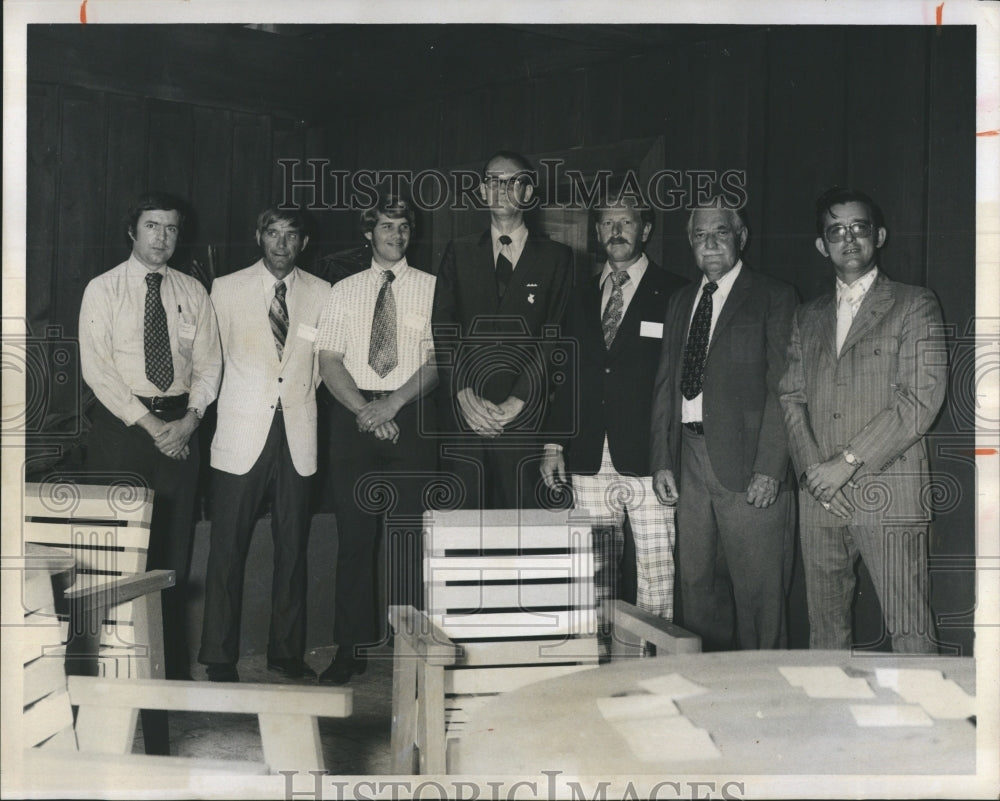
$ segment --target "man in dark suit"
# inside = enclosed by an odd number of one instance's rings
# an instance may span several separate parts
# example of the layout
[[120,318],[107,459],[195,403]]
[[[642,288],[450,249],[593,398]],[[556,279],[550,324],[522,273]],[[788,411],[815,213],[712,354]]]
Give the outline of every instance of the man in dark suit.
[[[594,520],[595,576],[599,606],[617,594],[643,609],[671,621],[673,612],[674,509],[661,503],[653,492],[649,456],[649,431],[653,382],[661,348],[667,298],[685,282],[654,264],[643,251],[652,229],[652,211],[638,206],[634,198],[597,209],[596,233],[608,256],[602,272],[573,291],[563,335],[577,344],[571,377],[557,388],[547,427],[550,434],[540,471],[547,486],[554,490],[565,484],[567,472],[572,475],[575,508],[588,509]],[[630,524],[626,534],[626,514]]]
[[688,237],[702,278],[672,296],[667,310],[661,359],[656,379],[652,422],[651,463],[654,489],[662,502],[677,502],[677,564],[682,625],[701,635],[706,650],[778,648],[786,645],[785,600],[791,567],[794,510],[788,481],[788,448],[777,392],[785,364],[790,324],[796,300],[793,288],[749,269],[740,259],[749,234],[737,211],[717,207],[694,209],[688,222]]
[[503,150],[486,161],[480,191],[492,215],[490,229],[479,236],[455,240],[447,245],[438,274],[434,300],[433,325],[442,395],[438,411],[444,434],[441,447],[441,467],[460,481],[462,508],[535,508],[541,505],[537,467],[540,451],[539,435],[551,386],[546,367],[573,282],[572,250],[526,228],[523,215],[534,199],[535,172],[531,164],[521,155]]
[[801,541],[813,648],[851,648],[851,604],[855,585],[854,564],[860,555],[871,574],[895,652],[936,653],[933,621],[927,595],[926,556],[929,519],[927,453],[923,438],[937,414],[946,393],[947,365],[927,352],[934,332],[943,326],[939,304],[930,290],[891,281],[877,268],[877,255],[887,236],[878,205],[862,192],[835,188],[817,200],[817,249],[832,262],[836,276],[835,290],[801,306],[795,314],[787,369],[780,386],[792,458],[800,478]]

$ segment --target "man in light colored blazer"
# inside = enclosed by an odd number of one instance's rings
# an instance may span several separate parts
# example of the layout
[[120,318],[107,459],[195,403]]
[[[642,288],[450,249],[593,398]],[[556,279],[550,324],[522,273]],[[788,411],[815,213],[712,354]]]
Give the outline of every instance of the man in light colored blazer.
[[252,531],[263,501],[270,497],[274,566],[267,667],[290,678],[315,677],[315,672],[304,663],[309,481],[317,466],[316,393],[320,375],[313,349],[317,326],[330,284],[295,267],[296,258],[309,242],[302,213],[271,208],[258,215],[256,239],[262,250],[262,259],[248,268],[215,280],[211,295],[219,323],[224,361],[224,375],[219,398],[217,427],[210,451],[213,471],[213,515],[200,662],[207,665],[209,680],[236,682],[244,572]]
[[696,263],[704,276],[672,295],[666,313],[660,363],[655,382],[651,427],[651,464],[654,490],[662,503],[678,503],[676,563],[680,624],[701,635],[705,650],[782,648],[786,646],[785,599],[790,577],[794,530],[787,445],[777,391],[784,370],[789,331],[796,300],[794,288],[748,268],[740,258],[749,234],[740,214],[730,208],[695,208],[688,222],[688,235]]
[[834,290],[800,307],[795,314],[787,370],[781,382],[781,399],[795,468],[800,477],[801,541],[813,648],[851,648],[851,605],[855,584],[854,565],[859,555],[870,571],[895,652],[936,652],[933,620],[927,597],[926,554],[930,510],[926,503],[927,455],[923,437],[938,413],[946,392],[947,366],[930,339],[943,325],[939,305],[931,290],[890,281],[877,267],[877,257],[887,235],[878,206],[863,192],[834,188],[817,200],[817,249],[832,262],[836,276]]

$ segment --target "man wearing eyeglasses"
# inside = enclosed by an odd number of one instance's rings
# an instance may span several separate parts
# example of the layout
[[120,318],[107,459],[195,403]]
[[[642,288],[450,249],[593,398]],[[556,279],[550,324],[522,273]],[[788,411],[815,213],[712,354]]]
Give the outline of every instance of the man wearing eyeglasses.
[[443,432],[441,467],[459,480],[463,508],[536,508],[541,505],[538,465],[542,454],[539,434],[551,385],[546,366],[557,326],[561,323],[573,278],[572,250],[525,227],[524,212],[533,206],[536,174],[530,162],[518,153],[498,151],[485,164],[479,193],[490,211],[490,228],[481,235],[450,241],[443,256],[435,289],[433,323],[442,396],[438,411]]
[[794,316],[788,367],[780,386],[793,463],[800,478],[800,526],[812,648],[845,649],[852,647],[851,608],[855,585],[854,564],[860,556],[871,574],[895,652],[936,653],[935,631],[927,594],[926,555],[930,511],[925,502],[928,478],[926,449],[923,438],[944,401],[947,365],[928,350],[929,339],[943,326],[939,305],[931,290],[891,281],[876,265],[887,235],[880,209],[870,197],[858,191],[833,188],[820,197],[816,204],[817,250],[832,262],[836,278],[834,290],[800,307]]
[[790,574],[794,529],[787,443],[777,392],[779,379],[784,371],[790,325],[796,299],[793,288],[749,268],[741,259],[749,234],[738,211],[717,205],[693,210],[688,223],[688,237],[702,277],[673,295],[667,309],[660,363],[655,382],[651,432],[651,464],[654,490],[662,503],[677,503],[677,574],[680,624],[701,636],[704,650],[781,648],[786,646],[785,601]]

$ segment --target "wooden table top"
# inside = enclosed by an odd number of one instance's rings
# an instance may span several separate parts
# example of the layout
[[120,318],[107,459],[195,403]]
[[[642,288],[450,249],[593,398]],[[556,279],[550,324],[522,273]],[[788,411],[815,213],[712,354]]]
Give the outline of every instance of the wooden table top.
[[848,652],[803,650],[711,653],[623,661],[526,686],[494,698],[472,715],[457,748],[457,774],[535,774],[552,770],[574,775],[715,774],[952,774],[975,773],[975,664],[972,658],[898,656],[884,653],[859,655]]

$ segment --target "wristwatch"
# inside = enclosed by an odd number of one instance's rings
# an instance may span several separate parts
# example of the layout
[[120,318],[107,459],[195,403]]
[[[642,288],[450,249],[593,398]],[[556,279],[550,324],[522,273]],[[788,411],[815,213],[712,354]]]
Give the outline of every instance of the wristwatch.
[[856,468],[862,466],[864,463],[855,456],[850,449],[845,449],[843,452],[844,459],[849,465]]

